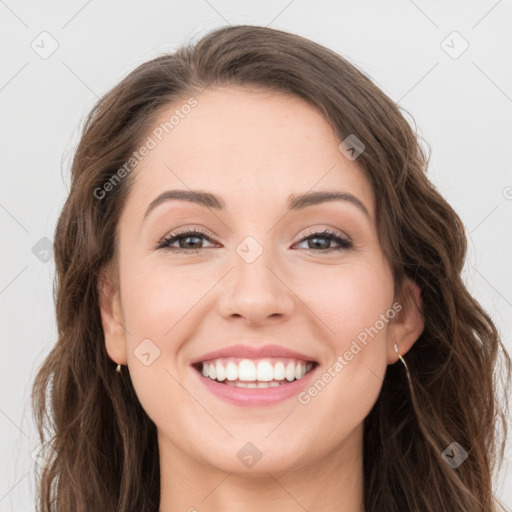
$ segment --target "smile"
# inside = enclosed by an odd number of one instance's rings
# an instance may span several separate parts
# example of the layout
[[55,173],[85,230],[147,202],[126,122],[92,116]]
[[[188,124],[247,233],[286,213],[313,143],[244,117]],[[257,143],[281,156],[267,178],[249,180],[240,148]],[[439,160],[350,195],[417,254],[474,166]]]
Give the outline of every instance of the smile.
[[308,386],[315,373],[318,363],[313,361],[308,361],[286,358],[269,358],[261,359],[233,358],[229,357],[203,361],[193,364],[194,372],[207,392],[232,405],[250,407],[268,406],[295,397]]
[[200,370],[203,376],[217,382],[243,388],[261,388],[276,387],[293,381],[302,379],[307,373],[313,369],[316,363],[288,358],[268,358],[256,360],[245,358],[219,358],[214,360],[204,361],[195,365],[196,369]]

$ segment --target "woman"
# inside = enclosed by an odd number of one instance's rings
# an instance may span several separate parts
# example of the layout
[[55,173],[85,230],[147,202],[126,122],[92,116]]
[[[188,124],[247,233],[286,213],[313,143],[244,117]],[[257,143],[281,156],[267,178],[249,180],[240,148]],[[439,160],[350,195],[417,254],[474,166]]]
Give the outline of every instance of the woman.
[[[413,131],[396,106],[369,78],[334,52],[293,34],[262,27],[238,26],[215,30],[197,43],[140,65],[100,100],[89,115],[73,161],[71,189],[55,232],[58,340],[34,382],[33,404],[42,440],[56,451],[41,475],[39,511],[308,510],[356,512],[431,511],[498,511],[492,491],[492,476],[501,459],[507,426],[505,406],[498,399],[498,381],[509,384],[510,359],[489,316],[468,292],[461,278],[467,240],[460,218],[426,178],[427,160]],[[497,373],[500,354],[505,366]],[[54,434],[46,439],[46,423]]]

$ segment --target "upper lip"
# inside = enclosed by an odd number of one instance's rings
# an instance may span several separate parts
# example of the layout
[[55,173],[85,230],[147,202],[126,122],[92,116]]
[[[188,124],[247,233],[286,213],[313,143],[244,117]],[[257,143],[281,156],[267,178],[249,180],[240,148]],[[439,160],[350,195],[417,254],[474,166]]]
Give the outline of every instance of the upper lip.
[[277,345],[270,345],[272,344],[257,347],[249,345],[238,344],[225,347],[205,354],[192,360],[190,364],[193,365],[200,362],[211,360],[223,357],[233,357],[253,359],[258,359],[268,357],[272,357],[293,358],[303,360],[307,362],[317,362],[314,358],[290,349]]

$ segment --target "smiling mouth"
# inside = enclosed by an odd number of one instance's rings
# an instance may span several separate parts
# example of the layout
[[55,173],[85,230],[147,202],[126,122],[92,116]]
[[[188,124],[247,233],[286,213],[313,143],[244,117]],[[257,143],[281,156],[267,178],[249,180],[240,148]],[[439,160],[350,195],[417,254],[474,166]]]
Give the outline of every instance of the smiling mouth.
[[244,358],[220,358],[214,360],[199,362],[191,366],[204,377],[220,384],[243,388],[262,388],[277,387],[289,384],[302,378],[317,367],[318,363],[314,361],[306,361],[290,358],[266,358],[257,360]]

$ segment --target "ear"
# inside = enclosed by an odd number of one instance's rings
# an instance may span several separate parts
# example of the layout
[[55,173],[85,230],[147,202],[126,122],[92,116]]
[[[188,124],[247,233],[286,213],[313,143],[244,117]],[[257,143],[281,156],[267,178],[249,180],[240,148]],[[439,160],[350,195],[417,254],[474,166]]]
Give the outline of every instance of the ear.
[[398,350],[402,356],[408,352],[423,332],[424,328],[424,322],[422,308],[421,290],[417,284],[409,278],[405,278],[402,295],[406,303],[401,305],[402,307],[390,324],[388,328],[389,335],[387,351],[387,364],[393,364],[399,359],[394,347],[396,343]]
[[107,266],[102,269],[99,275],[97,284],[98,290],[99,304],[106,348],[108,354],[111,359],[118,364],[125,365],[127,361],[126,352],[126,346],[124,322],[119,291],[118,281],[111,266]]

